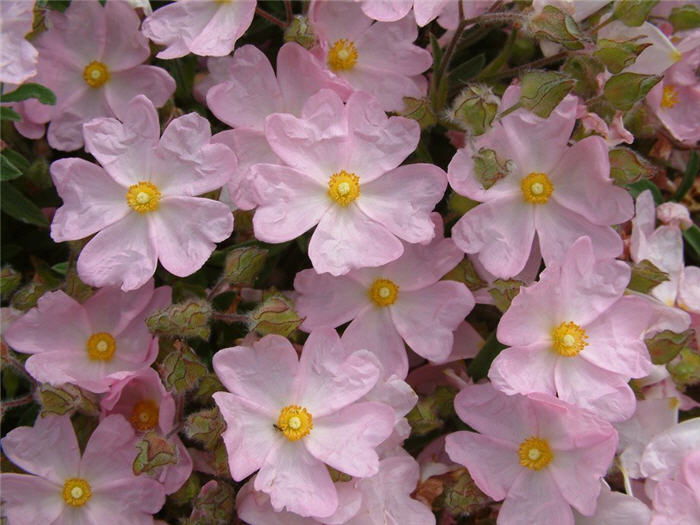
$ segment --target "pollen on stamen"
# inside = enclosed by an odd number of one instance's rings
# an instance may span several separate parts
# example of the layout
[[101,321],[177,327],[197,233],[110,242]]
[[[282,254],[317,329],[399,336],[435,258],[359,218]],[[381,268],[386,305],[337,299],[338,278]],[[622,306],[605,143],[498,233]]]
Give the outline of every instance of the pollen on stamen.
[[86,344],[86,348],[89,358],[94,361],[103,361],[107,362],[112,359],[116,350],[116,340],[110,333],[104,332],[99,332],[91,335]]
[[384,307],[391,305],[396,301],[398,294],[399,288],[393,281],[386,279],[376,279],[373,283],[369,290],[369,294],[370,298],[377,306]]
[[553,191],[554,187],[545,173],[532,172],[522,179],[521,185],[524,201],[535,204],[543,204],[548,201]]
[[572,357],[578,355],[588,344],[586,341],[587,337],[585,329],[570,321],[564,322],[557,326],[552,332],[552,347],[554,351],[560,355],[567,357]]
[[342,206],[346,206],[353,202],[360,194],[360,190],[359,177],[353,173],[349,173],[343,170],[333,174],[329,180],[329,195],[333,201]]
[[548,465],[554,458],[547,440],[536,437],[529,437],[521,443],[518,451],[519,461],[522,466],[534,470],[540,470]]
[[352,69],[355,65],[358,59],[358,53],[354,43],[345,39],[339,39],[333,44],[328,53],[328,64],[331,69],[335,71]]
[[304,437],[310,433],[313,427],[313,420],[312,416],[305,408],[298,405],[288,405],[281,410],[276,427],[279,430],[283,433],[288,440],[292,441],[296,441]]
[[64,483],[62,494],[63,499],[65,503],[71,506],[78,507],[85,505],[92,495],[90,485],[85,479],[79,478],[69,478]]
[[660,104],[662,108],[669,109],[673,108],[677,104],[679,100],[677,89],[672,85],[664,85],[663,90],[662,99]]
[[146,213],[154,211],[158,209],[161,196],[159,189],[155,185],[150,182],[143,181],[130,186],[126,195],[126,199],[129,206],[138,213]]
[[110,74],[106,65],[98,61],[92,61],[84,68],[83,75],[84,81],[92,88],[98,88],[100,87],[110,80]]
[[159,413],[159,407],[153,400],[148,399],[137,402],[134,406],[129,420],[132,425],[136,430],[144,432],[152,429],[156,427],[158,423]]

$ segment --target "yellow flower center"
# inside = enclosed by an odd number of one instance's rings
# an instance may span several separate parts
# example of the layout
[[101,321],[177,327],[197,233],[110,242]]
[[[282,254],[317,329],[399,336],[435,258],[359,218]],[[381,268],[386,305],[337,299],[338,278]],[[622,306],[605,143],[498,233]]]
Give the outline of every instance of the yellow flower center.
[[355,65],[358,59],[358,52],[353,42],[346,39],[339,39],[332,46],[328,53],[328,64],[331,69],[335,71],[352,69]]
[[533,470],[540,470],[549,464],[553,458],[553,456],[547,440],[535,437],[530,437],[521,443],[518,451],[519,461],[521,465]]
[[105,64],[97,61],[91,61],[85,68],[83,72],[83,78],[88,85],[93,88],[98,88],[100,87],[110,80],[110,74],[108,69]]
[[62,492],[62,496],[65,502],[70,506],[79,507],[84,505],[91,498],[91,488],[89,484],[86,480],[79,478],[70,478],[65,481]]
[[140,182],[137,184],[131,185],[128,190],[126,196],[127,203],[131,208],[139,213],[146,213],[154,211],[158,209],[161,193],[155,185],[149,182]]
[[129,420],[134,428],[139,431],[147,431],[155,428],[158,423],[159,413],[159,407],[153,400],[147,399],[136,403],[133,408]]
[[110,361],[112,358],[116,350],[116,342],[114,338],[110,333],[104,332],[99,332],[91,335],[86,344],[88,355],[91,360],[104,361]]
[[563,322],[558,327],[553,330],[552,335],[553,342],[552,346],[554,351],[562,356],[571,357],[578,355],[588,343],[586,342],[587,336],[585,330],[573,322]]
[[329,181],[329,195],[336,203],[342,206],[346,206],[353,202],[358,197],[360,193],[359,177],[352,173],[342,170],[332,175]]
[[660,104],[662,108],[668,109],[673,108],[679,101],[677,89],[672,85],[665,85],[663,89],[662,99]]
[[282,431],[286,438],[291,441],[296,441],[308,435],[313,427],[313,422],[312,415],[304,408],[297,405],[290,405],[283,408],[279,416],[277,424],[277,428]]
[[397,298],[399,288],[393,281],[386,279],[376,279],[369,290],[369,296],[376,305],[382,307],[388,306],[394,303]]
[[547,202],[552,193],[554,188],[552,184],[545,173],[541,173],[533,172],[526,176],[521,182],[521,187],[524,199],[527,202],[535,204],[543,204]]

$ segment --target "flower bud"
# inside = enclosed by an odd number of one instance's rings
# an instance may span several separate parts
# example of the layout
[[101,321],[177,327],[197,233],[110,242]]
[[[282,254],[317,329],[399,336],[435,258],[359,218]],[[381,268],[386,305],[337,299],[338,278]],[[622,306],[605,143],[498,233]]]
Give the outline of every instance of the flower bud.
[[211,450],[215,447],[226,426],[217,406],[213,408],[201,410],[187,416],[184,428],[185,435],[189,438],[202,444],[206,449]]
[[600,39],[597,43],[596,50],[593,55],[603,62],[609,71],[615,74],[632,65],[640,54],[648,47],[652,45],[651,43],[636,43],[637,39],[621,40],[616,40]]
[[66,384],[59,386],[53,386],[48,383],[41,383],[37,390],[37,395],[38,401],[41,406],[41,416],[52,415],[61,415],[72,414],[77,411],[89,416],[98,416],[100,412],[98,399],[96,395],[89,393],[74,385],[70,384]]
[[306,17],[302,15],[295,15],[291,22],[284,31],[284,42],[295,42],[307,49],[313,47],[316,42],[316,36],[311,25]]
[[294,308],[293,301],[282,295],[276,294],[264,299],[266,300],[250,313],[248,325],[250,331],[255,331],[262,335],[273,334],[277,334],[287,337],[293,333],[303,321],[305,319],[299,317]]
[[470,515],[492,501],[476,485],[466,468],[461,468],[448,473],[441,478],[443,482],[443,493],[442,506],[451,514],[457,516],[466,515]]
[[3,300],[6,300],[17,288],[21,282],[22,278],[21,273],[15,270],[9,265],[4,265],[0,271],[0,295]]
[[238,286],[253,286],[257,276],[263,268],[265,263],[268,251],[264,249],[253,246],[246,246],[233,249],[227,254],[225,262],[223,276],[231,285]]
[[519,102],[520,106],[530,110],[538,116],[546,119],[556,107],[572,89],[575,84],[575,80],[564,74],[552,71],[531,71],[524,74],[521,80],[521,89]]
[[617,147],[609,151],[609,156],[611,171],[610,176],[617,185],[624,186],[636,182],[643,179],[648,179],[653,177],[657,171],[656,167],[634,151],[624,147]]
[[664,272],[651,262],[646,259],[632,265],[632,272],[630,281],[628,285],[628,289],[642,293],[647,293],[661,283],[669,280],[668,274]]
[[194,502],[193,509],[188,522],[189,525],[222,525],[230,523],[233,518],[235,502],[234,489],[228,484],[218,480],[213,479],[206,483],[201,489]]
[[142,473],[156,474],[160,468],[170,464],[177,464],[178,460],[176,445],[154,431],[151,431],[144,435],[135,445],[138,450],[138,453],[133,463],[132,468],[134,475],[138,475]]
[[474,174],[477,179],[482,185],[484,189],[488,189],[494,185],[497,181],[505,177],[513,171],[514,165],[511,160],[498,157],[496,151],[489,149],[482,148],[472,157],[474,168]]
[[696,352],[689,348],[684,348],[680,353],[680,361],[667,366],[673,380],[679,388],[683,389],[689,386],[697,385],[700,381],[700,355]]
[[196,337],[206,340],[210,337],[210,321],[212,314],[212,307],[207,301],[200,299],[190,299],[157,311],[145,320],[151,333],[173,336]]
[[635,103],[643,99],[647,94],[662,78],[662,76],[652,75],[646,75],[626,72],[612,76],[605,84],[603,92],[604,98],[610,102],[615,107],[624,111],[631,109]]
[[449,119],[457,124],[462,128],[466,130],[471,130],[474,135],[480,135],[484,133],[489,129],[498,110],[499,100],[487,86],[478,85],[474,84],[466,87],[455,99],[451,110],[448,115]]
[[419,99],[411,97],[404,97],[404,108],[400,115],[411,119],[417,121],[422,129],[426,129],[432,127],[437,123],[437,119],[432,109],[429,101],[425,98]]
[[[172,350],[167,354],[158,367],[162,379],[164,384],[168,390],[174,390],[180,393],[190,390],[196,386],[201,378],[207,375],[208,370],[190,346],[179,340],[172,341]],[[164,345],[161,340],[161,349]]]
[[691,342],[694,336],[694,331],[691,329],[678,333],[668,330],[664,330],[645,340],[646,345],[650,353],[651,359],[654,364],[667,364],[677,356],[683,349],[687,345]]
[[488,290],[494,301],[495,306],[502,312],[504,312],[509,308],[512,301],[519,293],[520,287],[526,284],[521,281],[513,279],[507,280],[497,279],[492,283],[492,287]]
[[531,34],[537,38],[546,39],[560,44],[566,48],[572,50],[582,49],[584,46],[583,40],[584,36],[575,20],[567,13],[551,5],[546,5],[541,12],[530,19],[527,28]]

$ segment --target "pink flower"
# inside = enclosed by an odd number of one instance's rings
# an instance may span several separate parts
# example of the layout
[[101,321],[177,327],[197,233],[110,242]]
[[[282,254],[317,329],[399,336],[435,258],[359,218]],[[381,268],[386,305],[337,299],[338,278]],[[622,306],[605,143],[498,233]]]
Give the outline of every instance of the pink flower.
[[2,440],[2,451],[12,462],[31,474],[0,473],[3,503],[10,525],[33,524],[60,525],[152,525],[152,515],[160,509],[165,500],[163,489],[159,483],[144,476],[134,476],[131,467],[138,451],[133,447],[134,431],[123,417],[117,415],[105,418],[93,432],[82,455],[69,416],[38,417],[33,427],[19,427],[12,430]]
[[37,50],[25,39],[25,35],[32,32],[34,4],[33,0],[5,0],[0,3],[0,83],[20,84],[36,74]]
[[392,523],[407,525],[435,525],[435,517],[429,507],[409,496],[415,490],[419,480],[420,469],[417,461],[402,449],[398,449],[397,454],[385,458],[380,461],[378,474],[370,478],[358,480],[356,484],[362,495],[362,505],[359,511],[350,520],[345,522],[346,525],[381,525]]
[[37,307],[31,309],[21,318],[10,326],[4,336],[8,344],[18,352],[33,354],[25,363],[26,371],[39,381],[58,386],[64,383],[72,383],[92,392],[100,393],[108,391],[110,385],[134,372],[147,367],[154,361],[158,351],[158,339],[151,336],[145,324],[145,318],[152,312],[169,304],[171,299],[170,287],[154,288],[151,280],[138,290],[126,293],[114,288],[103,288],[81,304],[61,291],[45,293],[38,301]]
[[230,473],[237,482],[258,470],[254,485],[255,489],[269,495],[274,509],[280,512],[283,508],[302,516],[328,517],[338,508],[338,496],[327,469],[326,464],[351,476],[366,477],[375,475],[379,468],[379,459],[374,449],[392,433],[395,419],[394,409],[382,403],[357,401],[370,391],[379,380],[380,370],[373,355],[363,350],[355,352],[345,359],[333,357],[346,354],[337,334],[331,329],[322,329],[312,333],[307,340],[300,361],[289,340],[270,334],[251,347],[225,348],[214,355],[213,366],[217,375],[229,392],[216,392],[213,397],[228,425],[223,437],[228,453]]
[[236,164],[235,156],[226,146],[210,143],[211,136],[209,122],[194,112],[172,120],[160,137],[158,116],[152,103],[145,96],[138,96],[125,109],[122,122],[109,118],[93,120],[84,126],[86,146],[102,167],[78,158],[61,159],[51,165],[52,178],[64,203],[56,212],[51,227],[51,237],[57,242],[84,238],[97,232],[80,253],[77,266],[81,280],[95,286],[121,286],[123,290],[132,290],[140,287],[154,274],[158,260],[170,272],[180,277],[192,274],[203,265],[218,243],[229,237],[233,227],[233,217],[227,206],[219,202],[195,196],[220,188],[227,180]]
[[[577,238],[583,235],[590,236],[596,254],[600,257],[615,257],[622,252],[622,240],[609,225],[622,223],[632,217],[633,211],[632,199],[627,191],[611,182],[607,143],[600,137],[588,137],[570,147],[566,146],[575,122],[577,103],[575,96],[567,96],[546,120],[522,108],[501,119],[486,133],[475,140],[473,146],[458,151],[449,165],[448,176],[451,185],[459,193],[482,203],[466,213],[453,228],[452,234],[457,245],[467,253],[476,254],[486,270],[498,277],[509,278],[522,270],[530,254],[536,234],[544,261],[548,265],[561,258]],[[486,189],[479,180],[474,168],[474,157],[481,150],[492,150],[504,167],[505,176]],[[507,108],[518,102],[519,88],[510,87],[503,96],[502,107]]]
[[322,90],[307,101],[300,118],[285,114],[272,114],[266,120],[265,133],[272,150],[288,165],[259,164],[251,168],[259,205],[253,220],[256,237],[262,241],[276,243],[291,240],[318,224],[309,244],[309,256],[316,272],[342,275],[354,268],[380,266],[398,258],[405,250],[399,238],[411,243],[427,243],[435,234],[430,212],[443,195],[446,187],[444,172],[438,167],[428,164],[413,164],[397,167],[416,147],[420,134],[418,122],[401,117],[387,118],[376,100],[369,93],[355,92],[344,106],[338,94],[328,90]]
[[142,33],[158,44],[168,46],[157,54],[157,58],[170,59],[181,57],[189,53],[205,56],[226,56],[233,50],[235,43],[249,27],[253,19],[256,4],[255,0],[181,0],[158,9],[143,22]]
[[280,160],[267,143],[264,133],[265,117],[275,113],[289,113],[297,117],[301,115],[303,106],[309,97],[323,88],[330,88],[346,99],[351,90],[342,86],[338,80],[334,80],[329,72],[321,68],[311,53],[296,43],[286,43],[280,50],[277,57],[277,78],[265,55],[256,47],[247,45],[237,49],[234,56],[217,59],[216,68],[226,67],[226,77],[209,89],[206,96],[207,104],[216,117],[235,129],[219,133],[213,137],[213,142],[227,144],[238,156],[238,169],[226,187],[234,204],[241,209],[252,209],[256,204],[253,192],[250,168],[258,163],[282,164]]
[[466,466],[478,487],[496,501],[505,500],[500,510],[498,519],[499,525],[573,525],[574,519],[571,506],[584,515],[590,516],[595,512],[597,499],[601,489],[600,479],[605,475],[612,461],[617,443],[616,432],[611,425],[588,412],[559,400],[547,394],[534,393],[527,396],[508,396],[496,390],[489,383],[465,387],[455,398],[455,408],[460,418],[479,433],[462,431],[447,435],[445,448],[451,459]]
[[630,268],[623,262],[609,259],[595,260],[590,239],[583,237],[573,245],[559,265],[548,266],[541,274],[539,282],[521,290],[501,319],[497,332],[498,341],[511,347],[501,352],[491,365],[489,376],[495,387],[508,394],[538,392],[556,394],[565,401],[591,410],[604,419],[615,421],[627,419],[635,410],[635,396],[628,384],[630,378],[644,377],[652,365],[643,337],[653,318],[653,311],[642,298],[623,296],[630,277]]
[[700,447],[684,457],[681,466],[680,471],[676,479],[664,479],[655,486],[653,497],[654,513],[652,518],[651,525],[695,525],[700,522]]
[[419,26],[425,26],[431,21],[436,18],[439,25],[444,28],[450,30],[456,30],[460,20],[459,1],[462,1],[462,10],[465,18],[475,18],[489,9],[495,0],[414,0],[414,12],[416,21]]
[[311,4],[309,17],[320,42],[312,51],[333,73],[350,88],[370,92],[378,99],[382,109],[388,111],[398,111],[404,108],[403,97],[423,97],[427,89],[427,82],[421,74],[429,68],[432,63],[430,52],[413,44],[417,37],[417,27],[411,15],[395,22],[374,22],[362,12],[361,6],[351,2],[320,1]]
[[48,130],[48,141],[53,148],[68,151],[78,149],[83,145],[82,124],[95,117],[121,117],[123,110],[134,96],[143,94],[157,106],[162,106],[174,91],[176,83],[165,70],[154,66],[141,65],[149,56],[150,52],[147,39],[140,34],[138,16],[128,4],[119,0],[108,0],[104,8],[95,0],[71,2],[65,13],[50,9],[47,14],[50,29],[36,37],[35,44],[39,52],[38,73],[33,81],[49,87],[57,96],[57,106],[47,108],[34,99],[22,104],[24,113],[31,123],[42,124],[51,121]]
[[678,479],[682,474],[684,460],[688,454],[700,450],[700,418],[694,418],[682,422],[656,435],[649,443],[644,450],[641,462],[641,472],[643,476],[648,478],[647,484],[668,479]]
[[192,461],[183,443],[174,431],[176,412],[175,402],[172,395],[166,391],[156,371],[151,368],[146,368],[136,372],[112,385],[109,392],[101,401],[102,417],[120,413],[129,421],[137,434],[134,438],[134,446],[141,437],[142,433],[154,430],[164,437],[172,435],[169,439],[177,446],[178,463],[166,465],[159,471],[156,479],[163,485],[166,495],[176,491],[185,483],[192,471]]
[[445,361],[453,347],[453,333],[474,306],[474,297],[463,283],[439,279],[461,261],[462,253],[450,239],[443,238],[442,220],[434,213],[436,237],[428,245],[405,245],[403,256],[385,266],[350,271],[347,275],[335,277],[317,273],[312,269],[300,271],[295,278],[295,289],[299,294],[295,302],[299,314],[305,318],[302,329],[309,331],[326,326],[337,327],[351,320],[342,337],[343,343],[350,348],[371,350],[379,359],[385,371],[404,378],[409,370],[404,341],[418,354],[432,361]]
[[700,138],[700,83],[697,78],[695,72],[700,66],[700,31],[696,30],[682,40],[678,45],[678,51],[682,54],[682,58],[668,69],[661,82],[656,85],[649,93],[647,97],[647,102],[656,115],[677,140],[693,145],[697,143]]
[[596,513],[589,517],[583,516],[574,510],[575,521],[575,525],[649,525],[651,517],[651,510],[640,500],[632,496],[611,490],[609,486],[604,482],[602,482],[602,489],[598,500]]

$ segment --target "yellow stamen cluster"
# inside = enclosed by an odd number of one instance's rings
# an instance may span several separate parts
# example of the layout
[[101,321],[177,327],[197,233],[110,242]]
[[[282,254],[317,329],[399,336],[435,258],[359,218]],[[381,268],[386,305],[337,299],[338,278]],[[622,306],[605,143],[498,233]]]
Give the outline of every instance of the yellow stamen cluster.
[[548,201],[553,191],[554,187],[545,173],[540,173],[534,172],[527,175],[521,182],[521,187],[524,199],[527,202],[535,204],[543,204]]
[[369,290],[369,295],[372,300],[377,306],[384,307],[391,305],[396,301],[399,288],[395,283],[387,279],[376,279]]
[[148,399],[137,402],[134,406],[129,420],[135,429],[142,432],[150,430],[157,426],[159,417],[159,407],[153,400]]
[[67,505],[78,507],[83,506],[91,497],[91,488],[89,484],[85,479],[77,478],[70,478],[65,481],[62,492],[62,496]]
[[670,109],[674,107],[678,103],[679,99],[677,90],[674,86],[670,85],[665,85],[663,89],[662,99],[660,104],[662,108]]
[[114,338],[110,333],[104,332],[99,332],[91,335],[86,344],[88,355],[91,360],[101,361],[105,361],[107,362],[111,360],[116,350],[116,342]]
[[525,467],[534,470],[540,470],[548,465],[554,458],[547,440],[535,437],[529,437],[520,444],[518,452],[519,460],[520,464]]
[[92,61],[84,68],[83,77],[86,83],[93,88],[98,88],[100,87],[110,80],[110,74],[106,65],[97,61]]
[[140,182],[130,186],[127,192],[126,197],[127,203],[131,208],[139,213],[146,213],[154,211],[158,209],[161,194],[158,188],[153,184],[149,182]]
[[281,410],[276,427],[291,441],[296,441],[308,435],[313,427],[313,422],[312,415],[304,408],[297,405],[288,405]]
[[359,177],[352,173],[341,170],[340,172],[333,174],[329,180],[329,196],[338,204],[342,206],[346,206],[353,202],[359,196],[360,192]]
[[563,322],[553,330],[552,335],[553,342],[552,345],[553,350],[560,355],[567,357],[572,357],[577,355],[589,344],[586,342],[587,336],[585,330],[573,322]]
[[335,71],[350,70],[355,66],[358,59],[358,53],[353,41],[349,41],[346,39],[339,39],[333,44],[328,53],[328,64],[331,69]]

